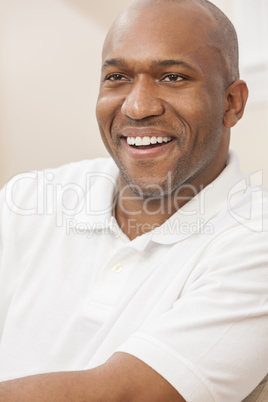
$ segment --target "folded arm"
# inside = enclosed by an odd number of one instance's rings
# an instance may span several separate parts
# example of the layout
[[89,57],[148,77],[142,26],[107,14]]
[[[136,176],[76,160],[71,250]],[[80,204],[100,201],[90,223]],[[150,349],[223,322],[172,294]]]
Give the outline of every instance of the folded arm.
[[168,400],[170,402],[183,402],[184,400],[172,386],[162,377],[156,372],[140,360],[130,355],[123,353],[115,353],[105,364],[96,368],[90,370],[75,372],[67,372],[44,374],[32,376],[0,383],[0,402],[68,402],[84,402],[88,401],[93,402],[118,402],[122,401],[145,402],[164,402]]

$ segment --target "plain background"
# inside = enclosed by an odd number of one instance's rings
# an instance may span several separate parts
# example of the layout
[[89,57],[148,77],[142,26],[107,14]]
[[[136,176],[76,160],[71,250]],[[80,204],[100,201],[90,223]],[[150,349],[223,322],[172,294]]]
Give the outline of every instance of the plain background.
[[[100,69],[101,47],[108,28],[114,19],[131,1],[127,0],[0,0],[0,91],[0,187],[17,172],[54,167],[77,160],[107,155],[99,135],[95,115],[95,104],[98,92]],[[268,30],[268,0],[213,0],[216,4],[228,15],[238,29],[241,51],[241,77],[248,81],[251,95],[245,116],[233,130],[232,139],[232,147],[239,153],[243,172],[268,186],[268,162],[267,158],[268,140]]]

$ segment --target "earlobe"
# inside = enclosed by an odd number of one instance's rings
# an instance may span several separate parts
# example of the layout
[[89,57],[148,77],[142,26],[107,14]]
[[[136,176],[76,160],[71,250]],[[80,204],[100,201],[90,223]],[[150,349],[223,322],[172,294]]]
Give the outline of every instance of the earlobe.
[[225,96],[225,106],[223,119],[223,123],[225,127],[230,128],[234,126],[243,115],[248,96],[248,88],[245,82],[241,80],[236,81],[227,88]]

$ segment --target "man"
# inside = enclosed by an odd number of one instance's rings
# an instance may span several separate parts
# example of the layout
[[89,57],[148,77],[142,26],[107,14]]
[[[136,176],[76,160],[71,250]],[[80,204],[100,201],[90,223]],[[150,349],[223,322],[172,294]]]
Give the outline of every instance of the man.
[[8,184],[1,197],[1,320],[0,378],[5,382],[0,384],[0,401],[203,401],[240,401],[248,396],[267,374],[268,364],[267,230],[267,193],[259,187],[251,188],[239,171],[235,154],[229,152],[230,129],[242,117],[247,97],[247,86],[239,78],[236,34],[230,21],[214,6],[205,0],[138,0],[119,17],[108,33],[104,46],[100,92],[97,104],[97,116],[103,140],[116,164],[111,160],[84,161],[54,170],[19,176]]

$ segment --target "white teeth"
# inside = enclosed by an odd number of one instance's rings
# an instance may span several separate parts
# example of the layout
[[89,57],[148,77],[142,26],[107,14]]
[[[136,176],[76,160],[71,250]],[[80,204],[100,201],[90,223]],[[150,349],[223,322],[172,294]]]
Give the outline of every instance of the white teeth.
[[143,145],[143,141],[142,141],[141,137],[136,137],[135,144],[137,146],[142,146]]
[[150,145],[150,137],[143,137],[142,141],[143,143],[143,145]]
[[150,137],[147,136],[143,137],[127,137],[127,142],[129,145],[142,146],[146,146],[151,144],[155,144],[159,143],[160,144],[164,142],[165,143],[169,142],[173,139],[170,137],[155,137],[157,136]]

